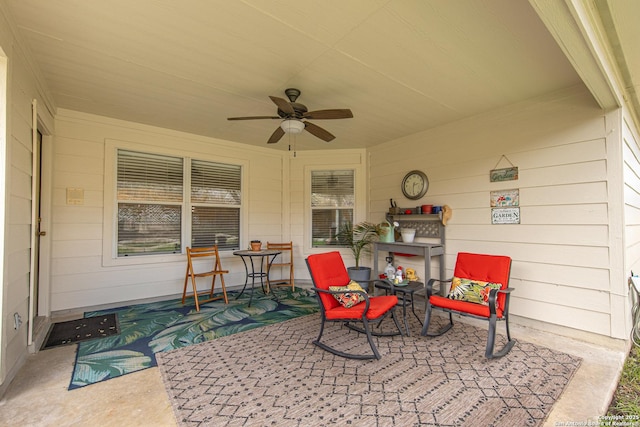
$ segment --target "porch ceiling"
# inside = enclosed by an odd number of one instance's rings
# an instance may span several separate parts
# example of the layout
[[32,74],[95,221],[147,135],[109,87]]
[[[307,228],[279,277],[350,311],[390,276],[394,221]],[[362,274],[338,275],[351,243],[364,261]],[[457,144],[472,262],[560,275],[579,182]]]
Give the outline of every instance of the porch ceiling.
[[[581,83],[580,77],[528,1],[505,0],[426,1],[394,0],[329,0],[325,1],[289,0],[135,0],[7,0],[8,10],[52,94],[51,107],[59,107],[264,147],[267,140],[278,124],[279,120],[227,121],[226,117],[240,116],[275,115],[276,108],[267,96],[285,97],[284,88],[295,87],[302,91],[299,101],[311,109],[350,108],[356,117],[344,120],[318,120],[314,122],[337,136],[327,144],[305,132],[296,137],[297,150],[368,147],[522,100]],[[619,60],[627,66],[628,87],[633,89],[639,78],[638,31],[632,20],[640,9],[639,2],[619,0],[610,14],[619,27]],[[286,150],[289,142],[286,136],[271,148]]]

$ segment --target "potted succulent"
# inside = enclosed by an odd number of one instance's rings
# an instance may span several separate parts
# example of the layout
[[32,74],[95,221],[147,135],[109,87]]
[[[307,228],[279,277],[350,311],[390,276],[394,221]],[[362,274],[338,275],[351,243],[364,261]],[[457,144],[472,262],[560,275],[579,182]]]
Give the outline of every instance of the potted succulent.
[[250,245],[252,251],[260,251],[261,249],[261,245],[262,245],[260,240],[251,240]]
[[378,225],[368,222],[361,222],[355,225],[350,222],[346,222],[340,229],[336,236],[339,244],[348,247],[351,251],[354,257],[355,263],[355,267],[347,267],[351,279],[360,282],[365,282],[370,280],[371,272],[371,267],[360,267],[360,260],[362,255],[370,252],[372,243],[378,240],[380,230]]

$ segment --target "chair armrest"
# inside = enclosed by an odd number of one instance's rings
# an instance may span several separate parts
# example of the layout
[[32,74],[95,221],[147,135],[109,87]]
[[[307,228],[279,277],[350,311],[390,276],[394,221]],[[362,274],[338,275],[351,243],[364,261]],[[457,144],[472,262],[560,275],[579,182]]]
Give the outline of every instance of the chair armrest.
[[[508,288],[504,289],[493,289],[490,291],[488,300],[489,306],[490,314],[495,314],[497,313],[496,308],[496,304],[497,294],[499,293],[503,293],[507,295],[507,302],[510,295],[510,293],[515,289],[513,288]],[[508,306],[508,301],[505,305],[505,311]]]
[[431,277],[425,286],[426,292],[426,299],[428,300],[433,294],[433,283],[438,282],[442,284],[445,283],[450,283],[452,282],[452,278],[444,280],[436,279]]

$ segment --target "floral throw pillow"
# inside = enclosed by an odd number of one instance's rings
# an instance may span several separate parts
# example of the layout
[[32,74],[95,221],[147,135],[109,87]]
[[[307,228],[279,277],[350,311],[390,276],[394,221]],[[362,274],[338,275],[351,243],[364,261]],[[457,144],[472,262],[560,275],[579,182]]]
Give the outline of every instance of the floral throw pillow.
[[347,286],[330,286],[329,289],[331,291],[343,291],[339,294],[334,294],[334,297],[346,308],[350,308],[359,303],[364,301],[365,299],[363,295],[352,291],[362,291],[366,293],[362,287],[355,281],[351,281]]
[[462,278],[453,277],[451,288],[447,297],[450,299],[475,303],[484,305],[488,305],[488,300],[491,289],[501,289],[502,284],[498,283],[493,283]]

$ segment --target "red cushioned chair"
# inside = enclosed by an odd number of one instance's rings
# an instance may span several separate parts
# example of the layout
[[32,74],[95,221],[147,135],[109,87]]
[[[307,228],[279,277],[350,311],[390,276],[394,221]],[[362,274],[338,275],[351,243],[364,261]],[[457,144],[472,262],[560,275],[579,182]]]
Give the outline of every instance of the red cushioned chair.
[[[365,291],[350,291],[364,297],[364,301],[356,304],[349,308],[344,307],[333,295],[345,294],[345,291],[330,291],[329,286],[346,286],[351,282],[339,251],[310,255],[306,261],[314,285],[313,289],[316,294],[321,310],[321,325],[318,337],[313,343],[325,350],[343,357],[357,359],[380,359],[381,357],[373,341],[372,336],[389,336],[402,334],[399,324],[395,315],[395,307],[398,302],[397,296],[393,295],[387,296],[369,296]],[[358,354],[346,353],[321,342],[324,329],[325,322],[341,322],[351,329],[366,334],[370,346],[373,354]],[[390,313],[399,332],[372,332],[372,324],[379,324]],[[363,328],[351,324],[353,322],[362,322]]]
[[[510,275],[511,258],[503,256],[459,252],[452,279],[444,281],[436,279],[430,279],[426,285],[427,298],[425,320],[422,332],[422,336],[440,336],[453,327],[453,313],[489,321],[488,336],[485,357],[490,358],[502,357],[510,351],[516,341],[511,339],[509,329],[508,319],[509,297],[513,289],[508,287]],[[435,333],[428,333],[429,325],[433,309],[439,309],[449,313],[449,323]],[[507,336],[507,342],[501,350],[494,353],[494,348],[496,329],[496,322],[504,319]],[[446,297],[433,294],[433,286],[434,282],[440,282],[442,287],[446,283],[460,286],[450,289]]]

